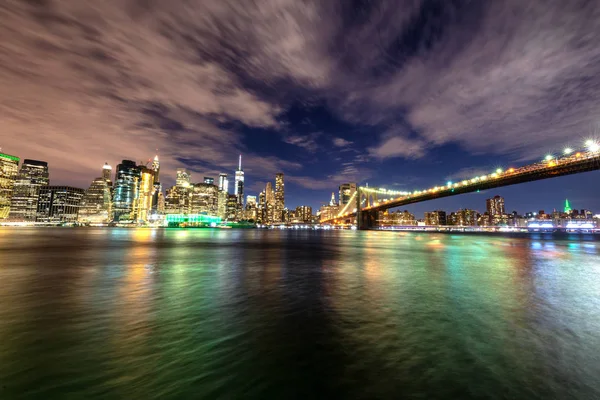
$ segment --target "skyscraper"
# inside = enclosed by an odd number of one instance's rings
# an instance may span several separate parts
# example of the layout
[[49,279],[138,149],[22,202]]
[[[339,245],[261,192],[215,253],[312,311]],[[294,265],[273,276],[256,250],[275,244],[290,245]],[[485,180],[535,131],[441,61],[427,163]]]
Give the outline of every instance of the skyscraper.
[[155,155],[152,163],[151,168],[154,174],[154,180],[152,198],[152,204],[151,208],[153,213],[160,213],[159,208],[159,199],[162,193],[162,186],[159,179],[160,165],[158,155]]
[[237,198],[238,204],[243,205],[244,200],[243,195],[244,197],[244,172],[241,165],[241,155],[239,155],[239,164],[238,168],[235,173],[235,194]]
[[285,206],[285,200],[284,177],[284,173],[277,173],[275,179],[275,207],[274,216],[275,222],[281,222],[283,219],[283,213]]
[[141,177],[141,171],[134,161],[128,160],[124,160],[117,167],[114,185],[113,196],[113,213],[115,221],[126,220],[132,220],[136,219],[135,210],[139,192],[139,181]]
[[18,164],[20,160],[19,158],[8,154],[0,153],[0,220],[8,217],[10,208],[14,185],[18,172]]
[[190,185],[190,179],[191,177],[188,171],[184,168],[177,168],[176,186],[186,187]]
[[37,206],[37,211],[36,222],[59,224],[57,223],[75,223],[78,219],[78,214],[81,200],[84,195],[84,189],[66,186],[48,186],[46,185],[39,188],[39,200]]
[[228,193],[228,175],[224,173],[220,173],[219,176],[219,191],[223,191]]
[[567,198],[565,201],[564,213],[569,214],[572,212],[572,209],[568,200]]
[[47,162],[42,161],[25,159],[15,180],[9,215],[10,219],[18,221],[35,221],[36,219],[39,191],[41,187],[48,186],[49,182],[49,175]]
[[191,192],[190,207],[190,214],[207,214],[213,216],[218,216],[218,188],[215,184],[201,183],[193,184],[193,188]]
[[425,212],[425,225],[439,226],[440,225],[447,225],[447,219],[446,212],[444,211],[437,210],[435,211],[429,212]]
[[265,196],[266,204],[270,204],[274,205],[275,201],[274,192],[273,193],[272,183],[267,181],[265,191]]
[[78,221],[83,223],[102,224],[108,223],[112,217],[112,204],[110,178],[111,167],[106,163],[102,170],[102,176],[93,180],[89,188],[85,191],[79,207]]
[[203,180],[205,184],[214,185],[214,178],[210,177],[204,177],[204,179]]
[[147,221],[152,208],[152,204],[154,191],[154,171],[151,169],[144,166],[138,166],[140,172],[140,176],[138,194],[135,209],[136,219],[140,221]]
[[151,167],[151,169],[154,173],[154,181],[158,183],[160,181],[159,178],[160,164],[159,160],[158,155],[155,155]]
[[112,187],[112,168],[106,161],[102,169],[102,177],[108,184],[108,185]]
[[337,206],[337,204],[335,198],[335,194],[336,193],[332,192],[331,200],[330,201],[329,206]]
[[492,198],[486,200],[486,210],[490,216],[496,216],[505,214],[505,202],[503,197],[497,195]]

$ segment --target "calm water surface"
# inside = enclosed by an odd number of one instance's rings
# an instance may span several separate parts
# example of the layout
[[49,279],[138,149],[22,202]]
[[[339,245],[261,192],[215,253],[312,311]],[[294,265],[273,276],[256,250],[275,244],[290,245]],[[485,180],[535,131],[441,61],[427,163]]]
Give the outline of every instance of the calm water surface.
[[317,232],[209,230],[91,229],[0,229],[0,399],[192,399],[423,398],[477,398],[600,399],[600,242],[563,238],[512,238],[388,232]]

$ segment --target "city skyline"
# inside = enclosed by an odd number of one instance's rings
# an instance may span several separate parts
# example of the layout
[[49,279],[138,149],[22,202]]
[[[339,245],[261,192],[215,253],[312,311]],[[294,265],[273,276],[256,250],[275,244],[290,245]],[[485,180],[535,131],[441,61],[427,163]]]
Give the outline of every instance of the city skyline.
[[[471,7],[466,2],[440,3],[435,13],[421,3],[373,2],[356,7],[339,2],[307,2],[300,8],[291,3],[262,0],[257,10],[230,6],[227,0],[198,2],[192,7],[167,7],[159,3],[121,5],[105,3],[95,5],[93,18],[73,2],[22,2],[9,0],[1,11],[3,23],[0,31],[8,42],[1,56],[23,68],[0,70],[0,113],[5,116],[1,145],[5,153],[49,162],[55,184],[85,187],[99,164],[108,161],[114,166],[123,159],[146,160],[157,151],[161,156],[161,185],[169,186],[177,168],[187,168],[191,173],[215,177],[227,170],[232,187],[238,154],[244,154],[245,191],[258,193],[266,177],[282,171],[286,176],[286,192],[293,203],[319,206],[340,183],[353,182],[404,189],[429,186],[441,180],[526,162],[567,145],[574,146],[597,134],[600,109],[595,61],[600,50],[589,38],[599,35],[594,23],[600,4],[573,1],[558,10],[539,1],[523,2],[514,0]],[[598,178],[598,172],[549,182],[534,183],[500,193],[514,198],[517,208],[534,208],[529,192],[544,193],[542,207],[548,208],[567,197],[587,208],[600,208],[600,188],[587,182]],[[209,34],[200,27],[226,24],[232,31]],[[473,194],[460,201],[477,203]]]

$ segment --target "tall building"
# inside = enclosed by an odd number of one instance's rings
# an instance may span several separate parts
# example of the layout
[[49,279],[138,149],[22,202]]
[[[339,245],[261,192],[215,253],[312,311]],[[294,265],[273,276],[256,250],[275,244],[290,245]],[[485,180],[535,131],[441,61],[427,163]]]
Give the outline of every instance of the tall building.
[[164,199],[164,210],[165,214],[189,214],[190,198],[190,193],[191,191],[189,186],[185,187],[177,185],[167,189],[165,198]]
[[113,218],[116,221],[129,221],[137,219],[136,211],[137,201],[139,193],[139,183],[141,176],[141,171],[134,161],[128,160],[123,160],[117,167],[113,191],[113,200],[112,204]]
[[137,200],[134,207],[137,221],[148,221],[148,217],[152,209],[154,190],[154,171],[151,169],[144,166],[137,166],[140,172],[140,176]]
[[239,164],[238,168],[235,173],[235,194],[237,197],[238,204],[243,205],[244,187],[244,172],[241,165],[241,154],[239,157]]
[[205,184],[214,185],[214,178],[210,177],[205,177],[204,176],[203,181]]
[[357,184],[355,183],[346,183],[339,186],[339,206],[343,207],[344,206],[349,203],[349,202],[351,198],[357,190]]
[[44,223],[72,223],[77,222],[80,203],[84,195],[84,190],[79,188],[64,186],[44,186],[39,188],[39,200],[37,206],[37,211],[36,221]]
[[83,223],[102,224],[110,222],[112,215],[112,204],[110,178],[111,167],[105,164],[102,170],[102,176],[93,180],[89,188],[86,190],[80,203],[78,221]]
[[329,206],[336,206],[338,205],[335,198],[335,194],[336,193],[332,192],[331,200],[330,201]]
[[312,221],[312,207],[308,206],[297,206],[295,210],[295,218],[298,222],[309,223]]
[[435,210],[437,211],[427,212],[425,214],[425,224],[428,225],[434,226],[447,225],[447,218],[446,213],[445,211]]
[[213,184],[201,183],[193,184],[193,188],[191,192],[190,207],[190,214],[205,214],[213,216],[218,216],[218,187]]
[[224,173],[220,173],[219,176],[219,190],[228,193],[228,175]]
[[284,220],[283,217],[283,212],[285,208],[285,198],[284,177],[284,173],[277,173],[275,179],[275,213],[274,217],[276,222],[280,222]]
[[185,187],[189,186],[191,177],[188,171],[184,168],[177,168],[176,186]]
[[250,205],[257,206],[257,197],[255,196],[248,195],[246,199],[246,205]]
[[474,210],[466,209],[461,209],[455,214],[455,218],[454,225],[465,226],[477,226],[478,213]]
[[11,202],[9,218],[16,221],[32,221],[36,221],[39,194],[40,188],[48,186],[49,182],[49,175],[47,162],[42,161],[25,159],[15,180]]
[[226,219],[230,221],[234,221],[237,220],[239,206],[238,199],[237,195],[233,194],[228,194],[227,198],[226,207]]
[[218,216],[223,220],[227,219],[227,209],[228,193],[224,190],[219,190],[218,195],[217,212],[217,216]]
[[273,204],[274,206],[275,200],[274,192],[273,190],[271,181],[266,183],[265,194],[266,204]]
[[112,168],[106,161],[102,169],[102,177],[108,184],[108,185],[112,187]]
[[152,213],[162,213],[159,209],[159,202],[162,195],[162,186],[159,179],[160,165],[158,155],[155,155],[152,163],[151,168],[154,174],[154,179],[152,199]]
[[490,216],[497,216],[505,214],[505,202],[503,197],[497,195],[492,198],[486,200],[486,210]]
[[20,160],[18,157],[2,153],[0,153],[0,219],[4,219],[8,217],[10,208],[14,185],[18,172],[18,165]]

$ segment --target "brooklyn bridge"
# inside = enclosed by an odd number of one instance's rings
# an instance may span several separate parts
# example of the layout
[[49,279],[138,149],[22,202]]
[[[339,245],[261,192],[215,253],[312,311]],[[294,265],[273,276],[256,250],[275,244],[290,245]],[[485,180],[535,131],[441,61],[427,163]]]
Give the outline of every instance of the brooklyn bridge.
[[422,190],[416,190],[412,192],[405,192],[365,186],[359,186],[345,205],[340,207],[338,214],[333,217],[322,219],[320,223],[343,224],[356,224],[358,229],[376,229],[379,212],[393,208],[440,198],[507,186],[596,170],[600,170],[600,145],[597,141],[588,140],[584,149],[577,151],[570,148],[565,149],[560,155],[547,155],[543,161],[515,168],[498,169],[487,175],[483,175],[455,182],[449,181],[442,185]]

